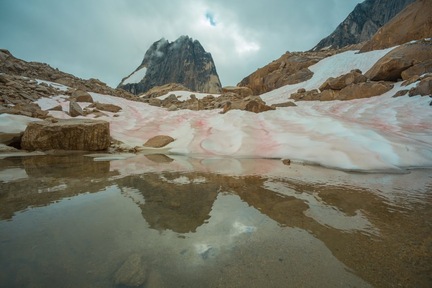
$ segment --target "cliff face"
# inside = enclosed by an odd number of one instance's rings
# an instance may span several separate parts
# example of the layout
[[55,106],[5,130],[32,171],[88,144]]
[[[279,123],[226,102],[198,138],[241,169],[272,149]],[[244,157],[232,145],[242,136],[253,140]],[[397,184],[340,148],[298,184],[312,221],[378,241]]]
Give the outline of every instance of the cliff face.
[[320,41],[312,50],[317,51],[323,49],[337,49],[348,45],[357,44],[369,40],[376,32],[409,4],[416,1],[414,0],[367,0],[355,6],[355,8],[341,24],[328,36]]
[[137,95],[145,92],[156,86],[161,86],[170,83],[176,83],[181,84],[193,91],[211,93],[221,93],[221,84],[211,54],[205,51],[199,41],[194,40],[187,36],[182,36],[173,42],[163,39],[152,44],[145,54],[144,58],[140,66],[131,74],[123,79],[118,87]]
[[361,52],[371,51],[372,50],[383,49],[405,43],[414,40],[418,40],[431,37],[432,35],[432,1],[428,0],[418,0],[409,5],[402,11],[385,25],[361,48]]

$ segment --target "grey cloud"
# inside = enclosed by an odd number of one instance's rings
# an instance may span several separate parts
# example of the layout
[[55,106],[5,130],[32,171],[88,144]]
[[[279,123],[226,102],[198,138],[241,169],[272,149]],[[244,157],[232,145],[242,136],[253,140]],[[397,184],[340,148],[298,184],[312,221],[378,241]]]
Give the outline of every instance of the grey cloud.
[[143,1],[135,0],[107,0],[103,1],[89,0],[61,1],[53,0],[0,0],[0,46],[9,50],[16,56],[25,60],[45,62],[64,71],[82,78],[98,78],[112,86],[116,86],[124,76],[129,75],[141,62],[147,49],[156,41],[164,37],[172,42],[182,35],[187,35],[200,41],[204,48],[213,55],[223,85],[234,85],[250,73],[280,56],[286,51],[298,51],[310,49],[321,39],[333,31],[336,27],[361,0],[306,0],[302,1],[284,0],[271,0],[243,1],[221,0],[216,1],[204,0],[156,0]]

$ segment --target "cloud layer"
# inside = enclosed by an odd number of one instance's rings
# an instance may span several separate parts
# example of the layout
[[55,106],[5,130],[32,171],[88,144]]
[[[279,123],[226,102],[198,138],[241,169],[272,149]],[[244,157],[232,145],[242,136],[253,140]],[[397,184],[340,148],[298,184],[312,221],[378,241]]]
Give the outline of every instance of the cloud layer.
[[212,54],[223,85],[235,85],[244,77],[288,51],[301,51],[310,49],[320,40],[332,32],[337,26],[361,0],[306,0],[302,1],[288,0],[229,1],[225,0],[212,1],[208,0],[151,0],[147,1],[131,0],[107,0],[103,1],[89,0],[59,1],[55,0],[1,0],[0,5],[0,48],[9,49],[15,56],[28,61],[40,61],[82,78],[97,78],[114,87],[141,63],[145,53],[152,43],[162,38],[173,41],[182,35],[187,35],[200,41],[204,48]]

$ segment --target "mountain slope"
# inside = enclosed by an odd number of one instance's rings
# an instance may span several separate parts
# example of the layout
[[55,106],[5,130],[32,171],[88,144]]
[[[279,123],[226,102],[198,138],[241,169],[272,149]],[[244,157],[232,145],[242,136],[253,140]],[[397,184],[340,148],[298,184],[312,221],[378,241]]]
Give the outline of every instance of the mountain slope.
[[430,37],[432,36],[432,1],[428,0],[417,0],[417,1],[409,5],[402,11],[385,25],[362,47],[361,52],[363,52],[386,48],[405,43],[413,40],[417,40]]
[[355,8],[342,23],[338,25],[334,32],[320,41],[312,50],[315,51],[323,49],[337,49],[348,45],[361,43],[370,39],[378,30],[381,27],[389,21],[409,4],[416,0],[367,0],[362,3],[358,4]]
[[156,86],[160,86],[171,83],[176,83],[181,84],[193,91],[212,93],[219,93],[221,90],[221,84],[211,54],[205,51],[200,42],[187,36],[182,36],[173,42],[163,39],[152,44],[145,54],[143,61],[137,69],[131,74],[123,79],[118,87],[137,95],[145,92]]

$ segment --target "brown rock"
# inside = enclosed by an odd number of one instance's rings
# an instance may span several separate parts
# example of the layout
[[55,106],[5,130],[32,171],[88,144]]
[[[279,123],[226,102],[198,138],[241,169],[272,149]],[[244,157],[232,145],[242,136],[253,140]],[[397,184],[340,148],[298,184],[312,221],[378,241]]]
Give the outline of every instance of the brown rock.
[[406,43],[412,40],[417,40],[431,37],[432,33],[432,1],[428,0],[418,0],[409,5],[386,24],[361,48],[360,52],[364,52],[369,51],[387,48]]
[[250,100],[246,105],[244,110],[247,111],[257,113],[265,112],[266,111],[275,110],[275,108],[267,105],[263,103],[259,102],[255,100]]
[[361,83],[362,82],[366,82],[367,78],[368,77],[364,76],[360,70],[352,70],[352,71],[346,74],[340,76],[336,78],[331,77],[324,82],[319,88],[320,91],[323,91],[329,89],[337,90],[341,90],[347,86],[353,84]]
[[322,53],[315,53],[299,52],[293,53],[287,52],[278,59],[259,69],[242,80],[237,86],[248,87],[252,90],[254,95],[258,95],[286,85],[300,83],[309,79],[313,76],[313,73],[307,68],[322,59],[326,57],[326,55]]
[[340,90],[335,90],[327,89],[323,91],[320,94],[319,100],[323,101],[327,101],[338,100],[339,98]]
[[113,104],[109,104],[96,102],[97,103],[92,104],[91,107],[94,107],[99,110],[106,111],[114,113],[120,112],[122,108],[118,106]]
[[283,164],[289,166],[291,164],[291,160],[289,159],[283,159],[282,162]]
[[365,83],[353,84],[342,89],[338,95],[338,100],[348,100],[366,98],[381,95],[386,92],[392,89],[394,85],[384,82],[363,82]]
[[273,104],[271,106],[276,108],[279,107],[294,107],[298,106],[294,103],[295,102],[289,101],[281,103]]
[[392,96],[393,98],[400,97],[405,95],[410,91],[408,90],[400,90],[396,93],[394,93],[396,94]]
[[64,120],[60,120],[56,123],[52,123],[51,121],[41,121],[29,123],[23,135],[21,144],[23,149],[32,151],[35,150],[42,150],[42,151],[59,149],[60,150],[71,150],[94,151],[106,150],[110,144],[110,138],[109,123],[105,121],[84,119],[68,119]]
[[409,96],[422,95],[420,96],[432,95],[432,77],[427,77],[420,81],[420,82],[416,87],[412,88],[409,92]]
[[74,101],[70,101],[69,104],[69,115],[72,117],[83,116],[84,114],[84,113],[80,105]]
[[77,102],[86,102],[93,103],[93,99],[91,95],[88,92],[80,90],[76,90],[72,92],[71,99],[72,99]]
[[431,73],[432,71],[432,59],[421,62],[405,70],[401,73],[401,76],[403,80],[408,80],[415,76],[419,76],[424,74],[427,73]]
[[432,41],[421,41],[413,44],[406,44],[396,48],[391,51],[374,64],[372,68],[364,74],[365,76],[374,81],[397,81],[402,78],[401,73],[416,64],[432,59]]
[[229,86],[227,87],[223,87],[222,89],[222,93],[229,93],[227,92],[235,93],[241,96],[241,97],[245,97],[252,96],[253,94],[253,90],[248,87],[241,87],[233,86]]
[[169,136],[163,135],[159,135],[149,139],[143,146],[148,147],[156,148],[160,148],[165,146],[174,141],[175,141],[175,139]]
[[149,98],[153,98],[165,95],[166,94],[173,91],[191,91],[183,85],[182,84],[174,83],[170,83],[160,86],[156,86],[147,91],[142,97]]

